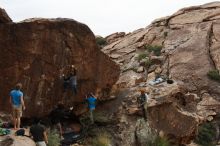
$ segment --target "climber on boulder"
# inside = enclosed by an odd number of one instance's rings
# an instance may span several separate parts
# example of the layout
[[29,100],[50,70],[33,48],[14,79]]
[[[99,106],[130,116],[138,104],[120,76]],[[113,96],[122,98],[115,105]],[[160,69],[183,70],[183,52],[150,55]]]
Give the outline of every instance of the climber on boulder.
[[65,93],[68,88],[70,80],[70,77],[63,74],[62,76],[63,80],[63,90]]
[[70,86],[75,96],[77,93],[77,71],[74,65],[71,66],[70,80]]
[[71,65],[69,69],[68,68],[68,72],[67,75],[63,74],[62,73],[63,83],[63,91],[65,92],[68,90],[66,89],[70,89],[72,90],[74,95],[78,94],[77,93],[77,73],[76,69],[74,65]]

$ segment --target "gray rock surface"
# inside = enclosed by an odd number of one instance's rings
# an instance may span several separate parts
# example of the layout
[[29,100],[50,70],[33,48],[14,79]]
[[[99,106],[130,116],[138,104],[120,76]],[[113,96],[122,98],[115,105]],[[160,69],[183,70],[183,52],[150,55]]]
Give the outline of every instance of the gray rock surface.
[[[101,50],[109,56],[112,54],[119,56],[112,59],[116,62],[120,62],[121,74],[119,80],[116,84],[120,87],[129,89],[127,98],[123,102],[122,112],[125,108],[124,114],[130,115],[135,122],[134,117],[141,114],[139,109],[135,100],[139,94],[139,90],[144,88],[150,90],[150,97],[152,98],[149,102],[149,115],[150,125],[160,131],[161,129],[166,134],[170,134],[175,137],[177,144],[189,144],[195,137],[196,132],[200,123],[213,120],[216,114],[220,113],[219,109],[220,93],[220,83],[208,78],[207,73],[211,70],[220,70],[220,2],[214,2],[198,6],[194,6],[182,9],[172,15],[155,20],[152,24],[144,28],[139,29],[128,34],[114,42],[109,44]],[[178,83],[173,85],[166,85],[166,83],[159,84],[155,86],[150,86],[146,83],[155,79],[156,71],[157,67],[162,69],[160,75],[166,79],[172,79]],[[155,46],[161,46],[161,55],[155,56],[154,51],[149,51],[149,48],[155,48]],[[148,51],[147,57],[150,61],[147,67],[145,61],[145,56],[139,56]],[[144,67],[145,71],[137,73],[131,69],[135,67],[135,69]],[[134,132],[134,128],[128,128],[123,132]],[[143,78],[143,80],[135,81],[138,78]],[[204,90],[208,94],[202,94]]]

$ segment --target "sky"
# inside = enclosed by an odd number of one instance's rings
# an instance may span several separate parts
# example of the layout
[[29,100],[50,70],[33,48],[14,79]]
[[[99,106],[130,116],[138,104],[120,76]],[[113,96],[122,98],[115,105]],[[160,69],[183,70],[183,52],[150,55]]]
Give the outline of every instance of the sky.
[[88,25],[95,35],[106,36],[116,32],[131,32],[137,29],[146,27],[154,20],[158,18],[166,16],[171,15],[181,8],[191,6],[205,4],[214,0],[0,0],[0,7],[5,9],[14,22],[18,22],[28,18],[38,17],[47,18],[55,18],[59,17],[66,18],[70,18]]

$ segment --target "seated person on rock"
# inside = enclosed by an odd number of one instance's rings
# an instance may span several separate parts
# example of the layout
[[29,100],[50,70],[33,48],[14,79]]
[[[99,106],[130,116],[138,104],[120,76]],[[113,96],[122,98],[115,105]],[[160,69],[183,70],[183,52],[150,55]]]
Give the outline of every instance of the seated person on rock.
[[160,81],[161,77],[161,73],[162,71],[160,67],[157,67],[155,70],[155,80],[156,82],[159,78]]
[[155,71],[155,79],[151,81],[149,81],[150,86],[151,85],[155,85],[160,83],[164,81],[165,80],[161,78],[161,71],[162,71],[160,67],[157,67]]
[[30,136],[32,136],[34,141],[35,141],[36,145],[37,146],[46,146],[47,143],[48,145],[48,139],[46,130],[45,126],[43,126],[39,120],[35,119],[34,123],[35,124],[31,126],[30,129]]

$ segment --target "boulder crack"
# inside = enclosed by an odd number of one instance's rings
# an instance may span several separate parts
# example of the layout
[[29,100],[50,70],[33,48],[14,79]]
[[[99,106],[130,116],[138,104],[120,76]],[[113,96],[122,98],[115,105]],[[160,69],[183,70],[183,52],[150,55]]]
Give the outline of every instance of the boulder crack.
[[208,54],[211,62],[212,62],[214,69],[217,69],[215,62],[213,59],[212,53],[211,53],[212,39],[214,37],[213,28],[213,24],[212,22],[210,29],[208,33]]

